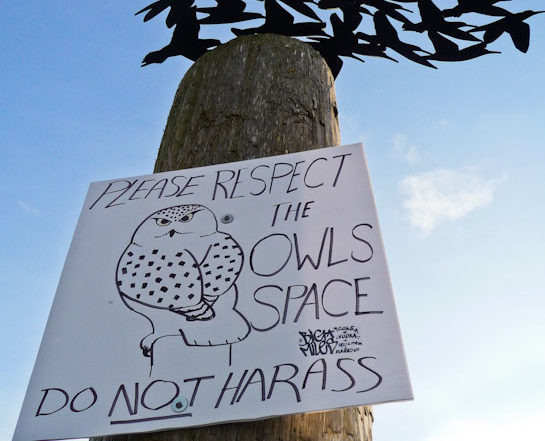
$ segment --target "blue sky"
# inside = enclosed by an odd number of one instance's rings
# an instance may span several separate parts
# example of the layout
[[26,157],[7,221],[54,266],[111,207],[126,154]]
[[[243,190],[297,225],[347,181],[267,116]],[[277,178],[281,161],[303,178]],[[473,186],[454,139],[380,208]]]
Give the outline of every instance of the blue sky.
[[[375,406],[374,438],[380,441],[512,440],[543,440],[542,420],[545,415],[545,353],[543,346],[545,334],[545,251],[543,178],[545,169],[545,89],[543,85],[545,33],[542,16],[532,18],[532,41],[528,55],[517,52],[505,36],[494,47],[504,53],[460,64],[441,64],[437,71],[402,61],[397,64],[385,60],[347,61],[336,83],[343,143],[363,142],[367,153],[415,394],[415,401]],[[190,63],[180,58],[140,69],[140,60],[148,51],[160,48],[170,39],[160,22],[144,24],[133,13],[148,3],[143,1],[78,4],[64,0],[5,2],[0,6],[0,51],[3,55],[0,95],[1,202],[6,211],[0,219],[2,242],[0,250],[0,333],[10,343],[4,348],[0,370],[0,441],[11,438],[70,240],[89,182],[150,173],[176,87]],[[543,3],[536,0],[512,1],[512,5],[538,10]]]

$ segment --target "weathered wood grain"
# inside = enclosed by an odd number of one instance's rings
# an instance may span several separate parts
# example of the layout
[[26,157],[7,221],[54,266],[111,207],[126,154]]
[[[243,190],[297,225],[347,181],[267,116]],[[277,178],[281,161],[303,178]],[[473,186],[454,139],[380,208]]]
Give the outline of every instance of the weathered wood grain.
[[339,144],[340,139],[333,79],[327,66],[319,54],[308,45],[297,40],[272,34],[248,36],[235,39],[204,55],[188,71],[180,84],[173,103],[159,151],[155,171],[161,171],[242,160]]

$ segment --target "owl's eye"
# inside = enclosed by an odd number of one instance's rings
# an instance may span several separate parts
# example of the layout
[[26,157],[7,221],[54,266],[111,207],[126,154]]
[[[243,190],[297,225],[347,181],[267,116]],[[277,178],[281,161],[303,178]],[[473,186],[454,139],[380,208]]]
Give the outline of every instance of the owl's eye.
[[168,220],[163,218],[155,218],[157,226],[166,226],[170,224],[172,222]]
[[185,215],[179,220],[182,222],[188,222],[193,218],[193,214],[195,213],[190,213]]

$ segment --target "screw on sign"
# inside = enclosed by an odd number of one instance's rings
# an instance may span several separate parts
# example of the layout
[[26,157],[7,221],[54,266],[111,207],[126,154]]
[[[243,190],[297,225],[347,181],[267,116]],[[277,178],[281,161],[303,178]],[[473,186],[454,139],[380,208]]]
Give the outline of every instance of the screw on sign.
[[188,400],[185,396],[181,396],[174,400],[172,404],[172,409],[173,411],[178,413],[182,412],[187,409],[188,405]]

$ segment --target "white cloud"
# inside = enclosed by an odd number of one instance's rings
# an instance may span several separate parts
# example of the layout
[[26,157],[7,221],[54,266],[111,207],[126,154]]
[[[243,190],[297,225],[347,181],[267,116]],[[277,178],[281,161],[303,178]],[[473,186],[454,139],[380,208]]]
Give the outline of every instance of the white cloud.
[[18,207],[22,209],[25,213],[35,215],[41,215],[42,211],[38,209],[23,201],[17,201],[17,203]]
[[542,441],[544,438],[543,419],[545,414],[545,408],[538,412],[534,412],[527,415],[506,415],[499,419],[465,420],[454,422],[445,427],[442,432],[428,437],[426,441],[482,441],[486,440],[501,441],[523,440],[524,441]]
[[409,143],[406,135],[400,134],[396,134],[393,139],[393,153],[396,158],[405,160],[410,165],[415,165],[419,160],[419,154],[415,146]]
[[443,118],[444,119],[439,120],[439,125],[442,127],[448,127],[450,123],[449,122],[447,119]]
[[438,224],[445,221],[453,221],[461,218],[477,208],[487,205],[492,201],[496,183],[492,180],[486,180],[469,171],[461,170],[438,169],[433,171],[407,177],[400,182],[400,191],[406,196],[403,205],[407,210],[411,225],[419,229],[426,234],[430,234]]

